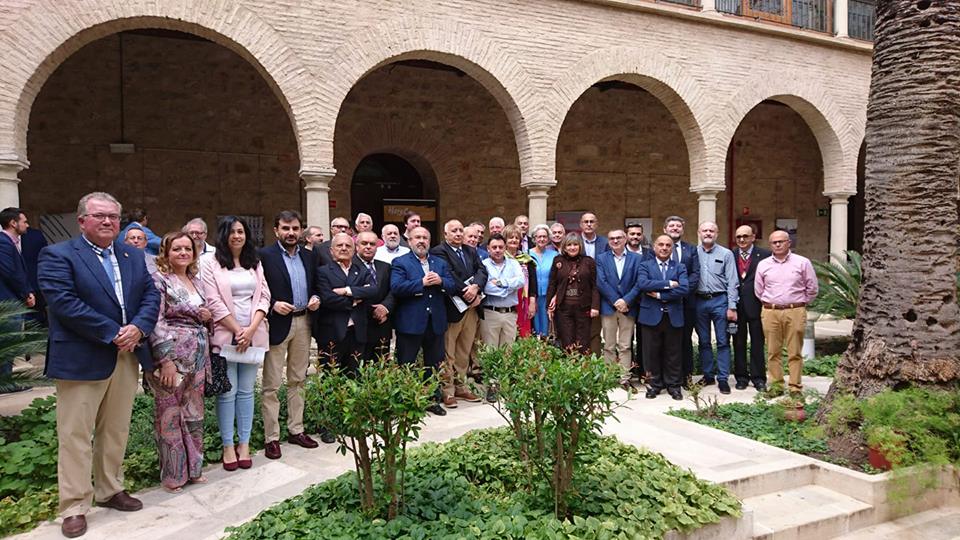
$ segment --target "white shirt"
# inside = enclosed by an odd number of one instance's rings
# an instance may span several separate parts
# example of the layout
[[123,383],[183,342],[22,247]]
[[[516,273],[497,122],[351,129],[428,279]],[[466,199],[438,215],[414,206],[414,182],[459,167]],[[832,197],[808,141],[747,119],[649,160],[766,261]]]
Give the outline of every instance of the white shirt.
[[623,273],[626,257],[626,251],[621,255],[617,256],[615,252],[613,254],[618,279],[622,279]]
[[398,246],[396,250],[391,250],[384,245],[377,248],[374,259],[382,261],[392,265],[392,260],[411,251],[408,247]]
[[234,316],[238,324],[243,327],[247,327],[251,322],[251,314],[253,302],[253,295],[256,289],[257,281],[254,271],[245,269],[243,267],[237,266],[229,272],[231,293],[234,309]]

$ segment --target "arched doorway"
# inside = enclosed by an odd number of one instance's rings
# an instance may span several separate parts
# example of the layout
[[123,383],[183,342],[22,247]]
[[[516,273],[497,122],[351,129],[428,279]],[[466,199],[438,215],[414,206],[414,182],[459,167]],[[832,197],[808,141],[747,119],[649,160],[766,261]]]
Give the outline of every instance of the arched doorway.
[[[387,223],[397,224],[403,233],[402,220],[403,208],[408,207],[421,213],[422,222],[431,232],[432,237],[436,239],[437,229],[437,197],[435,183],[431,178],[425,178],[420,169],[403,157],[394,153],[374,153],[363,158],[358,164],[354,172],[351,183],[351,204],[353,217],[362,212],[373,216],[375,231],[379,232],[380,228]],[[427,165],[427,176],[432,176]]]

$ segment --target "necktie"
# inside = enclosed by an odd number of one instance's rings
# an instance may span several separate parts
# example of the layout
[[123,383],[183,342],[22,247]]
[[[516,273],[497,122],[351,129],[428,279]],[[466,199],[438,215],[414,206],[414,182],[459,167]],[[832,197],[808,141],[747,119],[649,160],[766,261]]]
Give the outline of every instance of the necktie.
[[749,256],[749,252],[743,252],[742,250],[741,255],[744,260],[748,260]]
[[112,263],[111,258],[111,248],[109,247],[101,250],[101,262],[110,283],[112,287],[115,282],[115,277]]
[[677,262],[681,262],[681,247],[678,243],[672,255],[672,259]]
[[667,263],[665,262],[661,262],[660,265],[661,269],[662,279],[666,280]]
[[369,262],[367,266],[370,272],[372,281],[375,286],[377,285],[377,275],[375,267],[373,263]]
[[460,260],[464,267],[466,267],[465,260],[462,251],[462,249],[455,249],[455,251]]

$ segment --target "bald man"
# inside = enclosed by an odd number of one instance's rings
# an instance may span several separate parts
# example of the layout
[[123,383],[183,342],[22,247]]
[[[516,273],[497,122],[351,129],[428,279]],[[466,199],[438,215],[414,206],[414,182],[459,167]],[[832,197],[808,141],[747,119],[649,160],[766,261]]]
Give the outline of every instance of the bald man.
[[[707,221],[699,226],[698,233],[700,240],[698,251],[698,259],[700,266],[700,274],[696,296],[696,330],[699,346],[699,356],[703,372],[702,385],[717,384],[721,394],[729,394],[731,390],[728,381],[730,366],[730,355],[728,329],[730,324],[737,321],[736,309],[739,298],[736,261],[730,250],[716,243],[718,228],[716,223]],[[717,354],[715,359],[711,345],[711,325],[716,339]]]
[[[737,390],[745,390],[751,382],[758,392],[764,392],[766,388],[766,372],[764,350],[765,339],[760,319],[761,306],[754,290],[754,279],[757,267],[760,261],[770,256],[771,252],[754,245],[756,236],[751,226],[745,225],[736,228],[735,239],[737,246],[735,253],[739,286],[739,301],[737,305],[738,332],[733,335],[734,363],[734,373]],[[750,338],[749,349],[749,364],[747,363],[748,333]]]

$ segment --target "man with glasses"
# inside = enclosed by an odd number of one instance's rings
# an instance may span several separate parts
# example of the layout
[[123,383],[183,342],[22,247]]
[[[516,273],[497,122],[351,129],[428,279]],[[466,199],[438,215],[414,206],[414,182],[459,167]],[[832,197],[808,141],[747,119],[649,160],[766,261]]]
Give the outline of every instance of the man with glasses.
[[597,286],[601,297],[600,312],[603,335],[603,355],[608,363],[617,364],[621,367],[620,385],[626,390],[632,393],[636,391],[631,385],[632,339],[638,311],[637,298],[640,292],[636,285],[637,273],[641,257],[625,249],[626,235],[624,231],[618,229],[609,232],[607,237],[610,250],[600,254],[597,259]]
[[[317,261],[319,266],[325,266],[332,263],[333,259],[331,255],[331,240],[327,240],[317,246]],[[331,234],[331,238],[337,234],[349,234],[350,230],[350,223],[345,217],[336,217],[331,222],[330,228]]]
[[[748,383],[752,382],[758,392],[764,392],[766,388],[766,372],[764,350],[765,339],[760,318],[761,306],[754,290],[754,279],[759,262],[769,256],[771,252],[754,245],[756,235],[750,225],[742,225],[735,230],[735,239],[738,247],[735,251],[739,284],[739,301],[737,305],[737,317],[739,324],[739,331],[733,335],[734,361],[734,372],[737,390],[747,389]],[[747,335],[750,339],[749,368],[747,362]]]
[[215,254],[215,247],[207,242],[208,228],[206,223],[201,217],[196,217],[187,222],[181,230],[193,239],[195,245],[200,257],[206,256],[211,257]]
[[143,251],[119,242],[121,205],[108,193],[93,192],[80,199],[77,213],[80,236],[45,248],[39,253],[38,284],[48,302],[49,324],[49,345],[44,374],[55,381],[58,402],[57,411],[59,506],[64,537],[83,536],[87,528],[85,515],[95,501],[100,506],[127,512],[140,510],[143,503],[124,492],[122,468],[134,398],[138,385],[138,361],[144,371],[154,370],[154,366],[146,339],[156,324],[161,296],[145,266]]
[[767,368],[771,377],[770,394],[782,394],[784,377],[782,365],[782,348],[786,345],[788,361],[790,393],[798,393],[802,391],[801,377],[802,365],[801,353],[806,321],[806,305],[816,297],[818,292],[818,281],[813,267],[809,259],[791,252],[791,243],[787,231],[777,230],[768,237],[773,255],[759,262],[754,279],[754,290],[762,305],[761,319],[767,346]]

